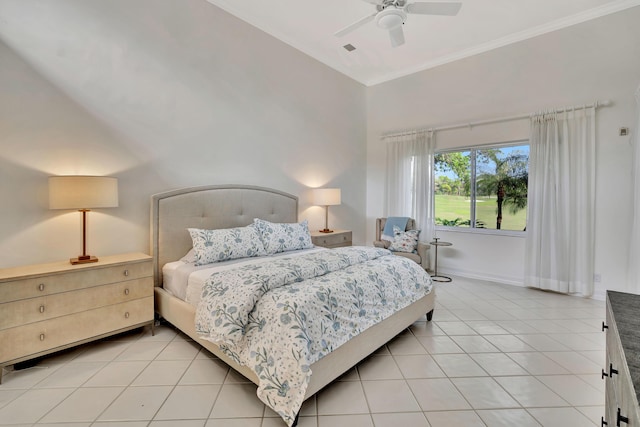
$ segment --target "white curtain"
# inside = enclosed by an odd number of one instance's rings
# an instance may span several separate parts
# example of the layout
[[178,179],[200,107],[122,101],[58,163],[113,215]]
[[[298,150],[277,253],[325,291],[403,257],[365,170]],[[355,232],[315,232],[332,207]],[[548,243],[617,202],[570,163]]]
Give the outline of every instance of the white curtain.
[[421,131],[406,134],[384,137],[383,141],[387,143],[387,169],[384,212],[385,216],[407,216],[415,219],[417,226],[421,231],[419,236],[421,241],[430,242],[434,235],[434,225],[432,192],[433,186],[433,163],[435,139],[431,132]]
[[565,293],[591,296],[593,292],[595,213],[595,108],[586,108],[568,112],[539,114],[531,118],[527,237],[525,247],[525,285]]
[[633,205],[633,220],[630,246],[628,264],[628,276],[627,291],[633,293],[640,294],[640,199],[640,85],[635,94],[636,98],[638,119],[633,137],[634,143],[634,169],[633,192],[634,196]]

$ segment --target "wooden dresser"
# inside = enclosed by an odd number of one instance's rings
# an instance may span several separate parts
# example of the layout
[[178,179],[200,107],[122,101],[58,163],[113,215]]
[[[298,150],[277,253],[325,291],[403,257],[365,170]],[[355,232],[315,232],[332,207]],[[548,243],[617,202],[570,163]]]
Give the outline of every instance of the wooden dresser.
[[72,266],[68,261],[3,269],[0,269],[0,382],[2,377],[2,366],[11,365],[86,342],[149,324],[153,327],[154,314],[153,293],[152,258],[146,254],[133,253],[101,257],[98,262]]
[[352,232],[347,230],[335,230],[331,233],[324,233],[317,231],[311,232],[311,238],[314,245],[328,248],[332,248],[343,247],[352,245]]
[[603,330],[607,329],[606,344],[606,353],[607,365],[602,371],[602,378],[606,380],[606,392],[605,415],[601,421],[602,426],[609,426],[640,427],[640,411],[638,397],[640,393],[640,295],[629,294],[607,290],[606,321],[603,325]]

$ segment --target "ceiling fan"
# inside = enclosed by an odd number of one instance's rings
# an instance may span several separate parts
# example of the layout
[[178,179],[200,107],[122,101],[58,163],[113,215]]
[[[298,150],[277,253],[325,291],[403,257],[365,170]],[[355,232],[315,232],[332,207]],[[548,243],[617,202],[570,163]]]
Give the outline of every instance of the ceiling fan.
[[460,2],[417,2],[409,3],[405,0],[364,0],[362,1],[376,5],[376,12],[357,21],[336,32],[334,36],[341,37],[353,31],[363,25],[375,19],[377,26],[383,29],[388,30],[392,47],[396,47],[402,45],[405,41],[402,26],[406,20],[408,14],[437,15],[453,16],[458,13],[462,5]]

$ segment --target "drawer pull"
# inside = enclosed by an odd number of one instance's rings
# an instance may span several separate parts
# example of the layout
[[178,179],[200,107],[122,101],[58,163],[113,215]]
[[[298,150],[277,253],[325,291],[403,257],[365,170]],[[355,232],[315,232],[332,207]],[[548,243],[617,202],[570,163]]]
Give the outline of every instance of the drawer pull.
[[129,271],[128,269],[123,271],[125,272],[123,273],[125,277],[128,277],[129,275]]
[[129,295],[130,292],[128,288],[127,287],[124,291],[125,296],[126,295]]
[[604,417],[601,417],[601,427],[608,425],[608,424],[604,419]]
[[40,283],[38,287],[39,291],[44,291],[45,287],[44,283]]
[[41,333],[39,339],[41,340],[39,341],[44,341],[45,339],[45,334],[43,333]]
[[125,312],[124,316],[127,320],[128,319],[130,315],[129,316],[129,312]]
[[608,324],[607,326],[603,320],[602,325],[602,330],[604,333],[605,329],[608,329]]
[[42,304],[39,308],[39,312],[42,313],[46,312],[45,311],[45,306],[43,305]]
[[614,373],[615,374],[618,374],[618,370],[614,369],[612,363],[610,363],[609,370],[608,374],[603,368],[602,371],[601,378],[603,379],[608,376],[608,377],[612,377]]
[[620,427],[620,423],[623,422],[626,424],[630,423],[628,417],[621,416],[621,410],[619,407],[617,410],[617,419],[616,426],[619,427]]

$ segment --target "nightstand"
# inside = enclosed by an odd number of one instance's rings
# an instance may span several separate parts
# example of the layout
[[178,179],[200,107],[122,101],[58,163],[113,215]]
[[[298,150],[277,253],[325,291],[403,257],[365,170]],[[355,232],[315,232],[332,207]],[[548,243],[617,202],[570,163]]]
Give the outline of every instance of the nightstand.
[[71,265],[68,261],[3,269],[0,269],[0,358],[0,382],[2,377],[2,366],[10,365],[148,324],[153,328],[154,316],[152,258],[146,254],[133,253],[100,257],[99,262]]
[[352,232],[348,230],[335,230],[331,233],[324,233],[317,231],[311,231],[311,237],[313,245],[329,248],[343,247],[352,245]]

